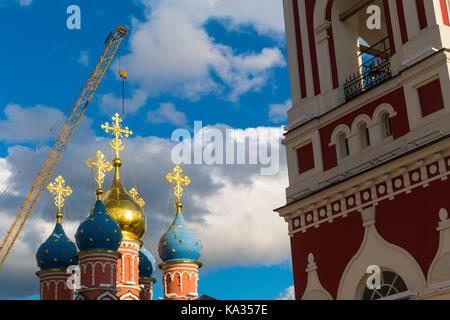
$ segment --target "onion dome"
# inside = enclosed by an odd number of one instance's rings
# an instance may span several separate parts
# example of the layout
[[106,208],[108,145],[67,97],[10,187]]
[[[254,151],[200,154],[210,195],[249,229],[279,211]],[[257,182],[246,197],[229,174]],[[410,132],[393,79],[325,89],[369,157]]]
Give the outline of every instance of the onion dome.
[[156,268],[156,262],[152,254],[147,250],[146,250],[143,246],[139,252],[139,277],[150,278],[153,274]]
[[98,250],[117,251],[122,241],[122,235],[119,226],[108,214],[102,201],[97,199],[92,213],[79,227],[76,234],[76,240],[80,251]]
[[177,212],[174,222],[166,233],[162,237],[159,242],[158,249],[160,257],[163,261],[182,260],[188,260],[197,261],[200,257],[200,253],[202,249],[202,245],[199,238],[187,225],[181,212]]
[[62,269],[66,269],[71,265],[75,265],[79,262],[76,256],[77,250],[76,245],[68,238],[64,231],[62,224],[63,215],[61,209],[63,207],[65,200],[72,192],[71,188],[65,185],[65,180],[59,175],[55,180],[46,187],[48,191],[55,196],[55,204],[58,209],[56,216],[57,222],[51,235],[39,248],[36,254],[36,257],[38,266],[41,270]]
[[61,223],[57,222],[51,235],[38,249],[36,256],[38,266],[41,270],[62,269],[67,269],[71,265],[75,265],[79,262],[76,256],[77,250],[76,245],[69,239],[65,233]]
[[120,159],[116,158],[113,162],[113,164],[115,171],[113,182],[111,187],[105,194],[103,198],[104,204],[109,214],[119,226],[125,239],[141,240],[145,234],[146,230],[146,221],[144,212],[142,208],[135,199],[135,198],[126,191],[120,179],[119,168],[121,165]]
[[197,261],[200,257],[202,246],[200,239],[187,225],[183,217],[181,210],[182,206],[181,199],[183,192],[183,187],[189,186],[190,182],[188,177],[182,175],[182,169],[177,165],[171,174],[170,172],[165,178],[171,183],[174,184],[174,194],[176,198],[175,209],[176,207],[176,213],[174,221],[170,228],[161,238],[158,247],[159,254],[163,262],[177,260],[186,260]]
[[112,138],[110,144],[115,153],[115,158],[113,164],[115,170],[113,182],[111,187],[102,198],[109,215],[117,222],[121,229],[122,233],[124,239],[141,240],[146,232],[146,221],[144,212],[137,200],[125,190],[120,178],[119,169],[122,163],[119,157],[119,151],[124,148],[122,138],[134,134],[127,127],[122,128],[121,124],[122,120],[117,113],[112,119],[114,122],[110,125],[108,122],[101,126],[107,133],[112,132]]

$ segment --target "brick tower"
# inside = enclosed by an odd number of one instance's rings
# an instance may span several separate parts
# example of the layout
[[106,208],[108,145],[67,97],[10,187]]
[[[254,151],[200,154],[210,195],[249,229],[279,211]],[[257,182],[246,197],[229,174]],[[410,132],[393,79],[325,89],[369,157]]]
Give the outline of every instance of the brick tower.
[[118,224],[110,218],[99,196],[95,204],[93,212],[79,227],[76,236],[77,243],[80,250],[78,254],[80,270],[80,278],[79,300],[117,300],[116,275],[117,277],[117,262],[121,255],[118,249],[121,243],[122,237]]
[[198,261],[202,247],[200,239],[187,225],[184,219],[181,211],[182,207],[181,198],[183,190],[190,182],[189,177],[183,176],[181,168],[177,166],[173,173],[169,173],[166,178],[170,182],[175,184],[174,191],[176,198],[175,206],[176,210],[175,218],[171,226],[165,234],[161,238],[158,245],[159,255],[163,262],[159,265],[163,272],[162,278],[164,290],[164,299],[169,300],[192,300],[198,298],[198,269],[203,265]]
[[149,252],[143,247],[142,247],[139,253],[139,283],[141,287],[140,300],[153,300],[153,286],[156,282],[156,279],[153,278],[153,274],[156,268],[156,262],[153,255]]
[[122,183],[119,170],[122,164],[118,152],[124,148],[122,138],[134,134],[128,127],[122,128],[121,124],[122,120],[117,113],[114,115],[112,124],[106,123],[101,126],[107,133],[111,132],[113,136],[111,142],[111,146],[116,154],[112,164],[114,168],[114,176],[112,185],[102,198],[109,215],[118,223],[123,236],[121,244],[118,250],[121,254],[121,258],[118,262],[117,284],[118,294],[121,300],[139,300],[141,289],[139,282],[139,251],[142,246],[142,239],[146,231],[146,219],[142,207],[145,203],[142,199],[138,198],[137,192],[134,188],[127,192]]
[[74,289],[69,280],[71,273],[66,270],[70,265],[76,265],[78,262],[76,255],[77,249],[75,245],[66,235],[62,225],[62,220],[63,216],[61,209],[64,204],[64,199],[69,196],[72,192],[70,188],[65,186],[65,181],[60,175],[56,180],[47,187],[50,192],[55,195],[55,204],[58,209],[56,216],[57,222],[53,231],[49,238],[40,246],[36,254],[36,258],[38,266],[41,270],[36,273],[40,280],[40,300],[72,300],[74,296]]
[[[427,299],[450,298],[450,247],[446,237],[448,231],[450,148],[450,35],[449,4],[448,0],[371,0],[283,0],[293,106],[288,112],[288,124],[284,142],[286,147],[290,186],[286,189],[287,205],[276,210],[288,224],[291,246],[296,299]],[[374,267],[376,277],[380,278],[380,285],[374,288],[367,283]]]

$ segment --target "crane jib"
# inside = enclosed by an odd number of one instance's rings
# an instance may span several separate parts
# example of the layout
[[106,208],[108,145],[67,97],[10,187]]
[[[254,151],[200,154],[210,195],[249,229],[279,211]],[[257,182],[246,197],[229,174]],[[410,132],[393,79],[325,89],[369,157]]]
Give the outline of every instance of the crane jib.
[[78,124],[84,112],[102,79],[124,37],[128,31],[126,27],[119,26],[113,36],[109,35],[109,42],[95,69],[84,88],[56,142],[45,163],[19,211],[12,225],[9,229],[4,239],[0,248],[0,270],[19,235],[50,177]]

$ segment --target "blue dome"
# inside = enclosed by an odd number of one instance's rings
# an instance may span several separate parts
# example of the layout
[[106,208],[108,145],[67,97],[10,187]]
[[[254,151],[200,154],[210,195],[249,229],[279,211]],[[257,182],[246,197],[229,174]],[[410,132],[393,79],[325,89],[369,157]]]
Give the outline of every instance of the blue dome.
[[143,246],[139,252],[139,277],[148,277],[146,278],[152,277],[153,274],[156,269],[156,262],[152,254],[148,252]]
[[67,269],[71,265],[75,265],[79,262],[76,256],[77,250],[76,245],[67,237],[61,224],[62,223],[57,223],[51,235],[39,248],[36,254],[36,257],[38,266],[41,270],[60,269]]
[[79,227],[76,234],[76,240],[80,251],[97,250],[104,250],[117,251],[120,245],[122,238],[122,234],[118,224],[109,216],[101,200],[97,200],[94,207],[93,212]]
[[187,226],[182,214],[177,212],[174,222],[167,232],[161,237],[158,247],[159,255],[163,261],[180,260],[187,260],[196,261],[199,259],[202,248],[201,242],[198,236]]

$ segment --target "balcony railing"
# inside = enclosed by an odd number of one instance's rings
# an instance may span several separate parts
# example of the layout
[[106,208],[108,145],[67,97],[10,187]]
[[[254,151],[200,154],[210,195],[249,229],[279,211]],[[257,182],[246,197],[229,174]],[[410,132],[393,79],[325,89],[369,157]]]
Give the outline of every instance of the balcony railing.
[[358,57],[363,62],[358,71],[358,72],[347,78],[344,84],[344,90],[346,101],[348,101],[360,95],[370,89],[378,85],[391,78],[392,74],[390,62],[390,51],[388,38],[385,38],[371,47],[367,47],[361,46],[362,50]]

